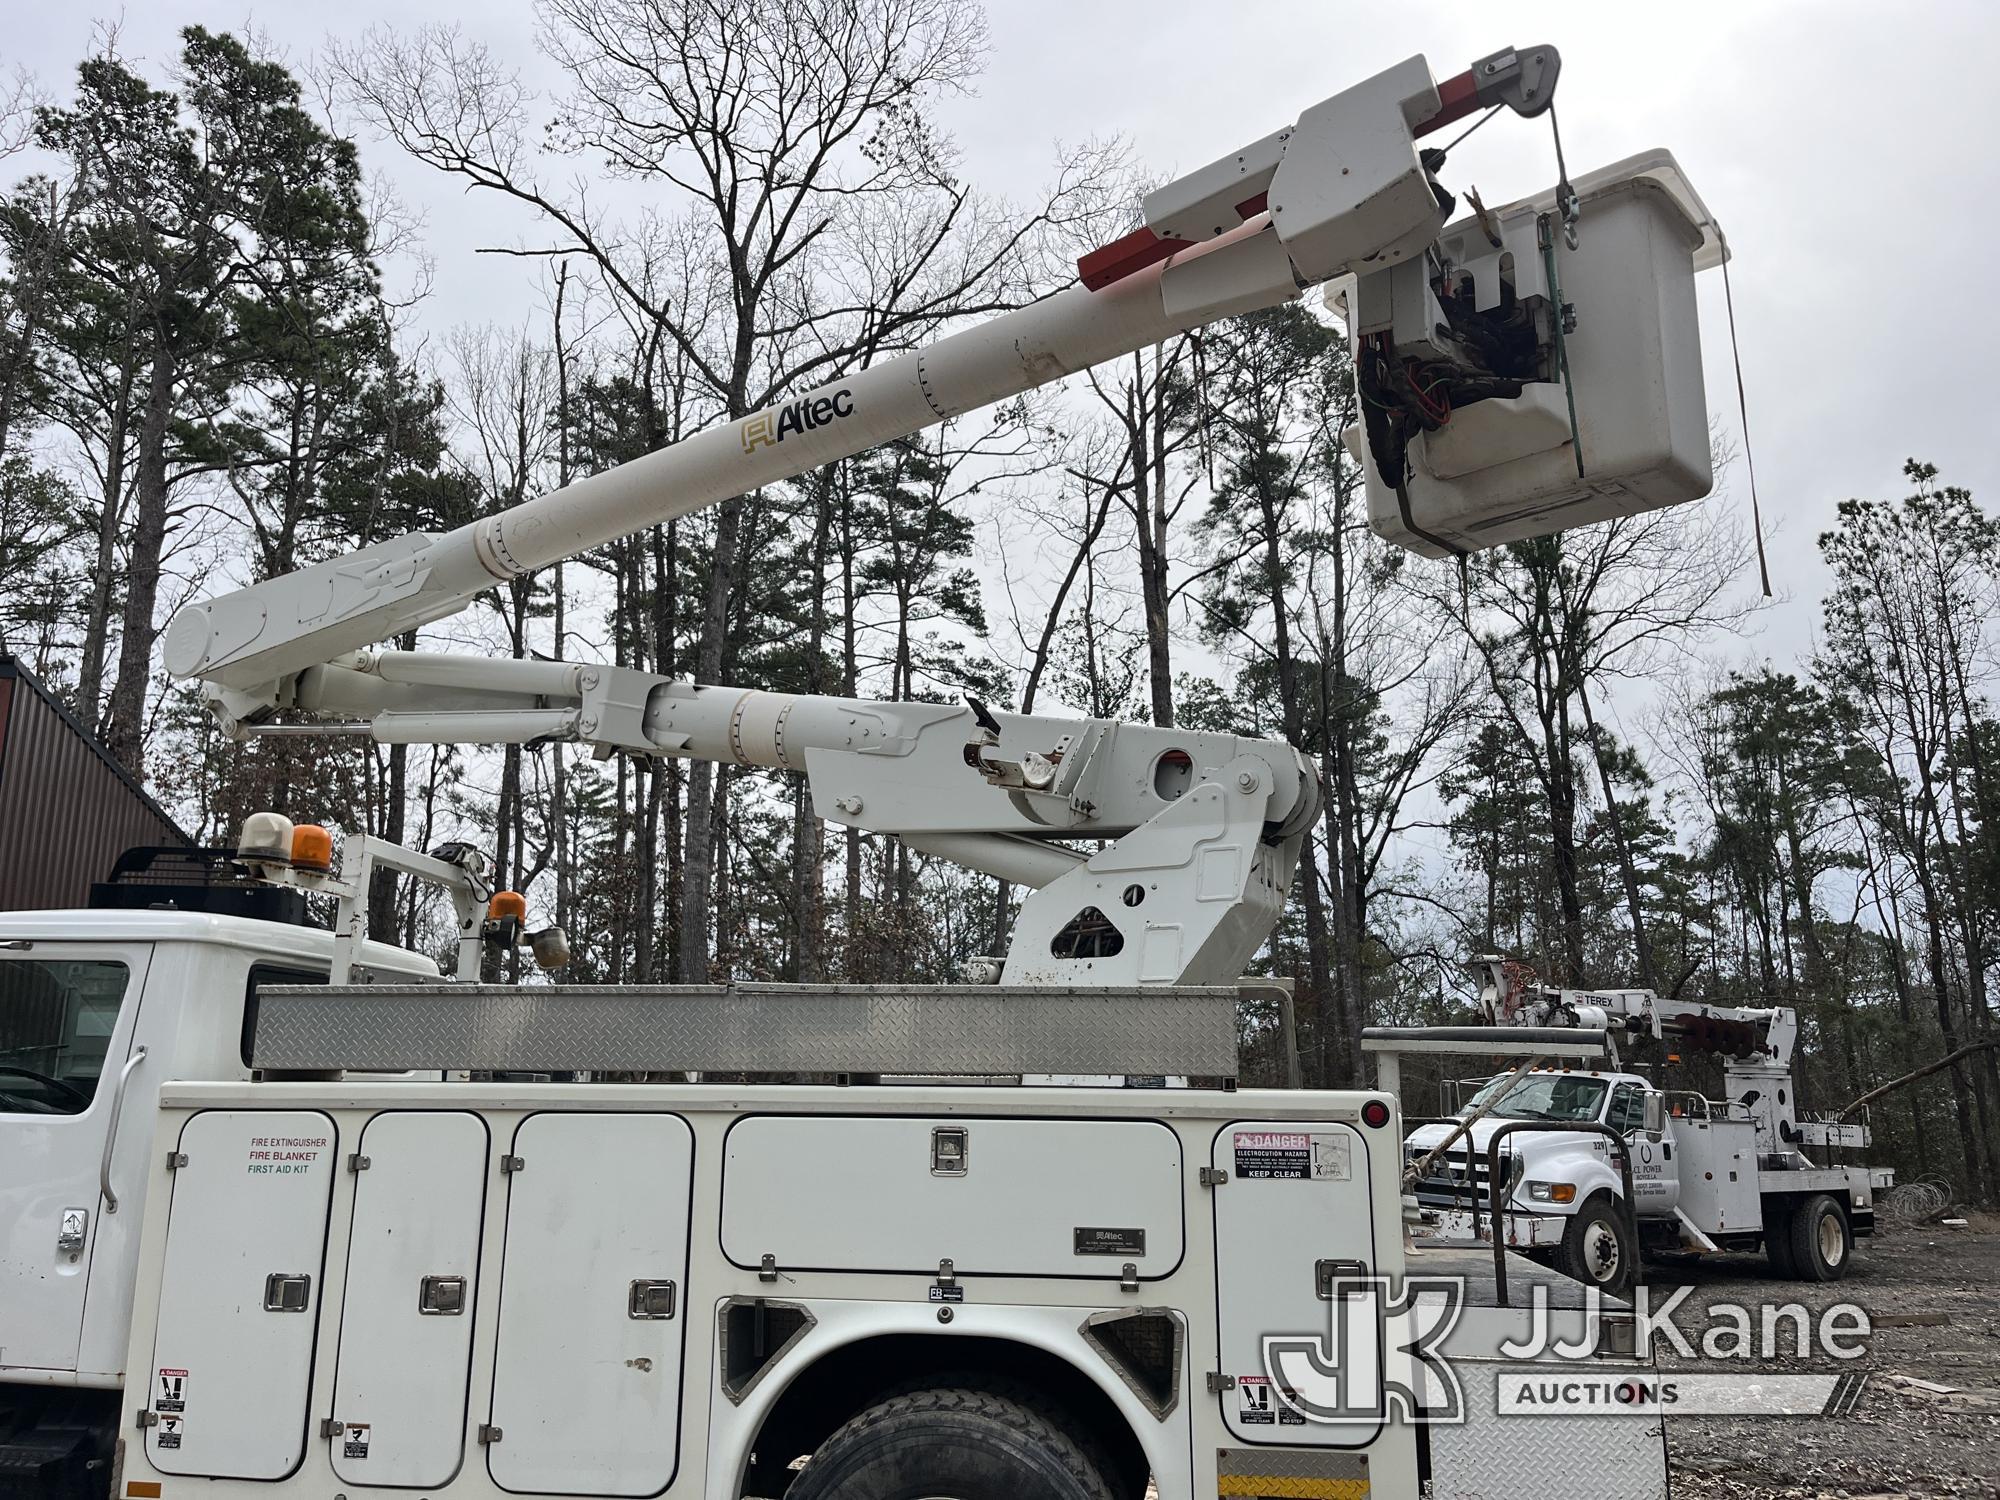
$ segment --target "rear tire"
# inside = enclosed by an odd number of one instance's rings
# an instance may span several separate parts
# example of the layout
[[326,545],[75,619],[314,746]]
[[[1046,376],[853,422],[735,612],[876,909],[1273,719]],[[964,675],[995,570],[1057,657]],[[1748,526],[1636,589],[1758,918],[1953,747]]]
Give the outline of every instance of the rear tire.
[[1771,1207],[1766,1210],[1764,1220],[1764,1247],[1767,1259],[1778,1276],[1787,1279],[1798,1279],[1793,1253],[1792,1235],[1795,1215],[1791,1209],[1784,1207]]
[[1562,1274],[1608,1294],[1621,1297],[1628,1295],[1633,1283],[1637,1252],[1627,1221],[1608,1195],[1600,1193],[1588,1200],[1571,1219],[1554,1256],[1554,1265]]
[[822,1443],[788,1492],[789,1500],[919,1500],[948,1495],[954,1500],[1113,1500],[1107,1481],[1079,1443],[1059,1425],[1021,1403],[982,1389],[947,1388],[920,1390],[890,1397],[858,1413]]
[[1792,1275],[1799,1280],[1821,1282],[1837,1280],[1845,1275],[1851,1260],[1853,1244],[1851,1229],[1841,1205],[1829,1195],[1817,1194],[1807,1200],[1792,1216],[1791,1243]]

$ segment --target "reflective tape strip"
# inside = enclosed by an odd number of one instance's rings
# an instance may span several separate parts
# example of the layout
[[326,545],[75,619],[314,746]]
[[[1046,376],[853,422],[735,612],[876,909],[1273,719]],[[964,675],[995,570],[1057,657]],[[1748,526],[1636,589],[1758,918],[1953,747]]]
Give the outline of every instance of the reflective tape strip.
[[1272,1475],[1223,1475],[1218,1478],[1218,1496],[1252,1497],[1256,1500],[1359,1500],[1365,1500],[1370,1492],[1370,1481],[1366,1479],[1340,1478],[1318,1478]]

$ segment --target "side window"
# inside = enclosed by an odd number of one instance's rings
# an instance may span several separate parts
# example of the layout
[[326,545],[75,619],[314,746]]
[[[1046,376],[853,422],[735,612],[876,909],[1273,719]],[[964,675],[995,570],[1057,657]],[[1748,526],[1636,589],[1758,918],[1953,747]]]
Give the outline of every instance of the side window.
[[251,967],[246,987],[240,1042],[240,1057],[245,1067],[251,1067],[259,1006],[259,985],[322,985],[328,982],[328,972],[292,968],[270,963],[258,963]]
[[1622,1084],[1615,1090],[1607,1116],[1606,1124],[1621,1136],[1629,1134],[1640,1127],[1643,1122],[1643,1093],[1636,1085]]
[[0,960],[0,1112],[76,1115],[90,1108],[131,976],[126,963],[105,959],[47,959],[10,957]]

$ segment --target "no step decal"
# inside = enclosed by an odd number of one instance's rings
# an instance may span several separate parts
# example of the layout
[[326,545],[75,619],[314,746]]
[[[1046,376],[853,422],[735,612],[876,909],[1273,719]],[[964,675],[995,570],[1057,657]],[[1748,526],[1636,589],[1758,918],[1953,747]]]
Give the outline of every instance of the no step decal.
[[1304,1426],[1305,1418],[1295,1405],[1285,1399],[1296,1394],[1288,1389],[1281,1392],[1275,1389],[1268,1377],[1246,1375],[1238,1378],[1238,1406],[1237,1421],[1239,1426]]

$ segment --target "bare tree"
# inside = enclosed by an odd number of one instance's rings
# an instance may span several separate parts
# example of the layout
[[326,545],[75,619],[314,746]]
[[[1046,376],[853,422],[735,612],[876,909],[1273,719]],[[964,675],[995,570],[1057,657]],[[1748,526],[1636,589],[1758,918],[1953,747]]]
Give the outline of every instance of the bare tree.
[[16,65],[0,83],[0,162],[26,149],[33,139],[35,110],[44,102],[43,93],[34,75],[24,67]]
[[[987,41],[983,15],[966,0],[805,0],[783,5],[664,3],[659,0],[543,0],[538,43],[566,79],[549,137],[555,151],[605,165],[613,175],[669,191],[681,211],[634,234],[616,225],[582,185],[557,185],[524,133],[530,97],[518,79],[453,30],[429,29],[405,39],[378,32],[333,57],[355,104],[420,160],[534,208],[554,243],[535,252],[585,256],[683,358],[712,420],[735,419],[801,383],[822,381],[930,333],[942,319],[1020,304],[1050,280],[1042,252],[1050,229],[1097,205],[1090,189],[1115,161],[1115,152],[1087,150],[1070,157],[1042,209],[1022,216],[985,201],[954,176],[955,149],[931,114],[937,97],[966,88],[979,70]],[[679,947],[681,979],[708,979],[713,783],[711,767],[689,767]],[[692,669],[701,680],[720,681],[748,498],[720,506]],[[701,250],[681,285],[648,285],[636,271],[633,246],[655,243],[678,224]]]
[[[521,331],[460,328],[446,339],[448,400],[462,435],[457,456],[488,508],[505,508],[518,504],[547,481],[557,453],[559,381],[556,357]],[[509,743],[501,751],[501,778],[494,811],[496,876],[502,882],[524,891],[553,858],[555,843],[552,833],[530,857],[523,747]],[[510,656],[529,655],[531,622],[545,607],[534,579],[524,574],[498,587],[493,593],[507,636]]]
[[1611,745],[1596,715],[1597,702],[1615,682],[1648,677],[1673,659],[1689,657],[1702,637],[1740,623],[1756,606],[1731,598],[1744,553],[1734,528],[1706,508],[1680,508],[1638,515],[1476,554],[1460,568],[1432,567],[1414,577],[1443,617],[1454,622],[1478,654],[1493,710],[1504,720],[1527,755],[1544,797],[1560,910],[1561,959],[1573,981],[1587,982],[1576,828],[1585,795],[1579,783],[1578,756],[1590,755],[1602,789],[1628,905],[1635,973],[1647,985],[1657,984],[1645,931],[1639,874],[1611,778]]

